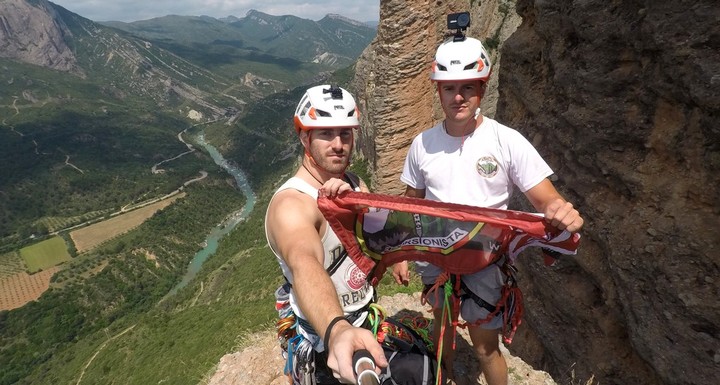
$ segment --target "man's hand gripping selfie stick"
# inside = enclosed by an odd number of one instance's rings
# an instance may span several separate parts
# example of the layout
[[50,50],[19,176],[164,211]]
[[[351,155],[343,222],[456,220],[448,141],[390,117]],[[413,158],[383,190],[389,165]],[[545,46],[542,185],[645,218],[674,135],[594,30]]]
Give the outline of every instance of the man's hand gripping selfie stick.
[[353,356],[354,368],[355,372],[357,375],[357,385],[380,385],[380,381],[378,375],[374,372],[375,364],[370,353],[366,350],[362,349],[355,352]]

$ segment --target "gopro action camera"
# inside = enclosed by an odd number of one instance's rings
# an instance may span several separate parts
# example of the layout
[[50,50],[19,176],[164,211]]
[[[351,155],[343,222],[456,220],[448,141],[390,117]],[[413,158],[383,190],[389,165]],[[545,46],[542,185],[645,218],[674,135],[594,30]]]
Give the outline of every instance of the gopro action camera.
[[447,28],[450,29],[461,30],[465,30],[469,27],[470,23],[470,16],[469,12],[462,12],[460,13],[455,13],[447,15]]
[[453,41],[465,41],[465,35],[464,31],[466,31],[470,24],[470,12],[461,12],[447,15],[447,28],[451,30],[455,30]]

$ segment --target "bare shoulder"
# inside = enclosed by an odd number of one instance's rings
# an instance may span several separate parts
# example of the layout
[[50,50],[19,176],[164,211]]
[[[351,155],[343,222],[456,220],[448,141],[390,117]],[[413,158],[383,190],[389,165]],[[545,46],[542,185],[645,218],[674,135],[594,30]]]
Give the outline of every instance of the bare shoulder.
[[321,223],[322,215],[317,207],[316,201],[310,196],[294,189],[287,189],[276,194],[273,198],[268,208],[267,219],[267,227],[271,236],[277,233],[286,233],[290,231],[296,231],[298,227],[308,227],[319,228]]
[[276,194],[271,201],[268,210],[268,217],[277,217],[286,218],[290,216],[298,216],[300,217],[309,216],[318,211],[316,201],[310,196],[295,189],[286,189]]
[[277,193],[270,203],[265,224],[270,245],[291,267],[308,261],[308,258],[312,259],[323,256],[321,245],[320,231],[324,220],[315,200],[310,196],[299,191],[290,189]]

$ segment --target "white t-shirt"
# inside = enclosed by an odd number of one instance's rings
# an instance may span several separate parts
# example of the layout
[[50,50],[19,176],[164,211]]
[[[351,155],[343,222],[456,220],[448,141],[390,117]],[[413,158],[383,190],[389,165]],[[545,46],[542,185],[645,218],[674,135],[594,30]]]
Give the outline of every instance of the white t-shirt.
[[469,135],[463,138],[450,136],[445,130],[442,122],[417,136],[412,143],[405,161],[401,181],[412,188],[425,190],[425,198],[438,201],[501,209],[505,209],[516,185],[524,193],[554,173],[528,140],[515,130],[484,116],[481,125]]
[[[425,198],[437,201],[501,209],[505,209],[516,185],[524,193],[554,173],[529,141],[518,132],[484,116],[481,125],[465,138],[449,136],[441,123],[422,133],[413,140],[405,161],[401,181],[412,188],[425,190]],[[498,265],[493,264],[478,272],[461,277],[471,291],[493,305],[499,300],[505,277]],[[440,267],[424,262],[417,261],[414,265],[424,284],[433,284],[442,271]],[[472,300],[469,305],[462,304],[462,317],[470,322],[485,318],[490,313],[485,309],[474,305]],[[499,328],[502,324],[502,317],[496,317],[494,321],[482,326],[487,329]]]

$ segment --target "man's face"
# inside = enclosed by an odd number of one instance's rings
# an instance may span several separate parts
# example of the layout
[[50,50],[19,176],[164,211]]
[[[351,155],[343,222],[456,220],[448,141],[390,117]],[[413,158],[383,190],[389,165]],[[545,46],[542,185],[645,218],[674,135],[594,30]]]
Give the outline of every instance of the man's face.
[[306,139],[303,142],[316,163],[326,171],[332,174],[342,174],[348,166],[352,154],[354,133],[352,128],[328,128],[326,129],[315,129],[307,131]]
[[473,117],[480,103],[485,90],[484,83],[478,80],[468,80],[464,81],[454,81],[440,82],[438,86],[441,103],[442,107],[447,119],[456,122],[464,122]]

